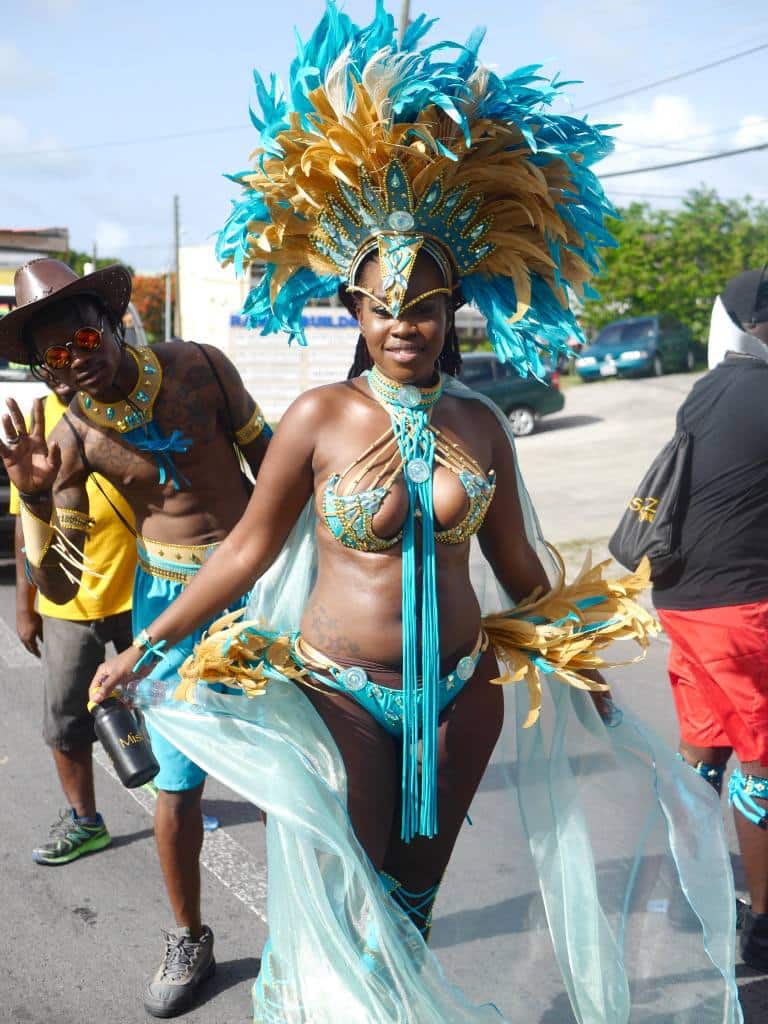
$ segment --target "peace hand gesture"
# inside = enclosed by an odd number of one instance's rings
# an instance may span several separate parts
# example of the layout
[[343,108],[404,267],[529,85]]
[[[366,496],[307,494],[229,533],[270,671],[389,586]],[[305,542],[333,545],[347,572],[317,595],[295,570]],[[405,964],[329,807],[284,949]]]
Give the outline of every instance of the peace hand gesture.
[[0,453],[10,480],[20,492],[30,494],[51,491],[61,464],[61,454],[58,444],[47,445],[44,434],[43,399],[34,400],[30,430],[28,431],[23,417],[15,399],[8,398],[7,403],[9,413],[1,416],[5,437],[0,440]]

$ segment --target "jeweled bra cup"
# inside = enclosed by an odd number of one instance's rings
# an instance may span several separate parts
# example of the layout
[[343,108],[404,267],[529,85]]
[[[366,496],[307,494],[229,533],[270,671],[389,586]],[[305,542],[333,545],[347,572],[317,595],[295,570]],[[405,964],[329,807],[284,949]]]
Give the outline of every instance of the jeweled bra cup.
[[[396,437],[391,426],[341,473],[331,475],[323,493],[322,514],[327,527],[336,539],[349,548],[369,552],[383,552],[395,546],[402,540],[402,529],[393,538],[381,538],[373,531],[373,519],[379,511],[395,480],[403,471],[404,463]],[[469,508],[463,520],[453,528],[435,531],[435,540],[442,544],[457,545],[465,542],[480,530],[495,491],[495,473],[492,469],[486,476],[476,460],[455,443],[448,441],[440,431],[430,423],[427,429],[434,442],[434,461],[458,477],[469,499]],[[371,486],[361,492],[354,489],[372,472]],[[420,460],[413,460],[406,470],[412,474],[421,468]],[[338,493],[343,485],[347,493]]]

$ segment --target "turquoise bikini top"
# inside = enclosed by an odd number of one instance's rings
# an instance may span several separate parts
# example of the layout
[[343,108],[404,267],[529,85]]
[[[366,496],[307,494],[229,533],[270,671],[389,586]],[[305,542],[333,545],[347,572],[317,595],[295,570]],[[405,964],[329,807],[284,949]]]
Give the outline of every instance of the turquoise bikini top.
[[[330,532],[344,545],[355,550],[378,552],[388,550],[402,541],[402,529],[393,538],[381,538],[373,531],[373,519],[380,510],[396,479],[402,473],[415,484],[425,482],[432,477],[431,459],[458,477],[469,500],[469,508],[463,520],[453,528],[434,531],[435,540],[443,544],[458,545],[467,541],[480,530],[495,491],[495,473],[492,469],[487,476],[475,459],[445,437],[428,421],[432,408],[443,392],[442,379],[432,388],[422,389],[408,385],[401,387],[374,368],[366,375],[373,394],[392,416],[392,425],[342,472],[333,474],[327,482],[322,501],[322,516]],[[421,457],[408,459],[400,438],[413,432],[407,425],[408,411],[425,411],[427,420],[423,428]],[[359,491],[355,489],[368,474],[373,474],[369,488]]]

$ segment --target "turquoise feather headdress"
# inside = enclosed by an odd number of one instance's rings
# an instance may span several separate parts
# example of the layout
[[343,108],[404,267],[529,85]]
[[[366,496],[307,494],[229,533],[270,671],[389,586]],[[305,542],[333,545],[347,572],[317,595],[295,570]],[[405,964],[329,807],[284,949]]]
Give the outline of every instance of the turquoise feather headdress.
[[245,189],[218,238],[217,255],[241,272],[253,260],[266,262],[264,278],[249,294],[243,311],[248,325],[269,333],[283,331],[305,344],[301,315],[308,302],[334,294],[340,284],[354,285],[354,274],[367,253],[378,252],[389,308],[395,317],[402,312],[411,269],[420,249],[428,250],[465,301],[473,303],[487,319],[489,336],[500,358],[524,373],[541,371],[540,350],[560,351],[578,329],[569,307],[569,294],[593,296],[588,281],[601,267],[599,248],[613,244],[603,222],[613,211],[590,167],[611,150],[603,129],[573,116],[550,114],[547,109],[565,83],[541,77],[535,64],[501,77],[477,59],[484,32],[476,31],[465,44],[447,42],[416,49],[433,22],[420,15],[411,25],[399,47],[393,19],[377,0],[375,17],[367,27],[358,27],[329,0],[324,15],[306,45],[299,42],[286,94],[273,74],[268,85],[254,72],[261,115],[250,113],[260,136],[253,169],[230,176]]

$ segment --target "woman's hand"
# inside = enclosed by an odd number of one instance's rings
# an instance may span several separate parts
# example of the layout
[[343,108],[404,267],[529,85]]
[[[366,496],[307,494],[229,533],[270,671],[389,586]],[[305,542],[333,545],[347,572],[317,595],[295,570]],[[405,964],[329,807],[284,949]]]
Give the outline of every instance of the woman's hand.
[[136,671],[135,666],[142,653],[135,647],[131,646],[115,657],[100,665],[95,674],[89,688],[89,700],[97,704],[102,702],[113,693],[118,686],[124,686],[128,681],[132,681],[145,677],[151,672],[154,665],[148,661]]
[[21,493],[34,494],[50,492],[56,479],[61,463],[61,455],[58,445],[54,444],[49,449],[44,434],[43,399],[35,399],[30,431],[27,430],[24,418],[15,400],[8,398],[7,403],[9,412],[2,417],[5,438],[0,441],[0,453],[10,480]]

